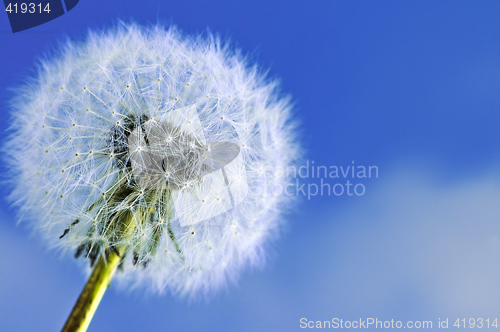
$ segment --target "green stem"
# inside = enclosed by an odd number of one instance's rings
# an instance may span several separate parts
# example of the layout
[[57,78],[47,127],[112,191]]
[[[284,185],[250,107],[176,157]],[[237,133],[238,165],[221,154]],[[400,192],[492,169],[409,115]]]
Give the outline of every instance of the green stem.
[[[100,302],[114,275],[127,248],[125,245],[117,249],[120,255],[118,255],[112,250],[107,250],[108,254],[101,254],[92,272],[64,326],[61,332],[85,332],[87,329]],[[128,213],[121,218],[123,230],[123,238],[129,238],[133,233],[135,229],[132,213]]]
[[111,252],[106,260],[105,255],[101,255],[75,305],[62,330],[62,332],[82,332],[86,331],[101,300],[120,262],[121,258],[113,252]]
[[[89,325],[97,308],[119,265],[121,260],[128,248],[126,244],[116,249],[119,255],[112,250],[108,249],[106,254],[101,254],[87,282],[71,312],[61,332],[85,332]],[[107,231],[112,232],[116,235],[116,242],[123,243],[130,243],[130,239],[136,230],[137,224],[141,222],[148,222],[149,216],[155,212],[155,204],[160,200],[165,199],[164,205],[170,198],[170,191],[164,190],[160,196],[157,192],[152,192],[147,196],[148,206],[146,211],[138,209],[134,212],[128,211],[120,215],[115,215],[106,226]],[[129,192],[117,185],[115,190],[112,194],[110,200],[115,201],[127,200],[130,196]],[[163,231],[163,226],[157,226],[153,239],[154,246],[149,251],[155,253],[160,238]],[[167,221],[168,233],[182,259],[182,253],[170,226],[170,220]],[[91,210],[101,202],[100,200],[89,208]],[[122,181],[120,177],[117,182]]]

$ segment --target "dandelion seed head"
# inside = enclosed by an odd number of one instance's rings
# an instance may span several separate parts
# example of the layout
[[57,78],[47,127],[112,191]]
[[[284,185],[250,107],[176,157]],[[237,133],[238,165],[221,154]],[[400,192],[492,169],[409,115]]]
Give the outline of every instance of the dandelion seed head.
[[[289,100],[280,96],[277,83],[266,78],[258,68],[249,66],[248,61],[213,35],[185,36],[176,29],[157,26],[148,28],[124,23],[118,27],[100,32],[91,32],[83,43],[68,42],[55,57],[42,61],[37,76],[18,89],[12,104],[12,121],[9,138],[4,148],[11,171],[12,201],[19,206],[20,214],[37,228],[51,245],[91,261],[111,248],[126,248],[116,278],[123,284],[191,296],[208,293],[235,279],[245,265],[260,265],[264,258],[264,244],[280,230],[283,212],[291,197],[283,194],[270,199],[265,190],[288,185],[292,179],[267,171],[293,165],[299,155],[299,148],[291,119]],[[131,216],[128,237],[120,222],[126,215]]]

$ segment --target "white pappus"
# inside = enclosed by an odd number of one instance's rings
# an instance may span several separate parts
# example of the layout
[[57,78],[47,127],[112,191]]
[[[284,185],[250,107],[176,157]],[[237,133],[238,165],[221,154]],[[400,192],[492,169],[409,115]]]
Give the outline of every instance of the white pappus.
[[116,278],[132,286],[144,286],[155,291],[167,290],[190,296],[218,289],[227,279],[234,279],[243,266],[259,264],[264,257],[263,245],[280,230],[281,215],[290,203],[290,196],[273,194],[273,188],[285,186],[292,180],[276,172],[296,162],[300,150],[291,116],[289,99],[281,97],[275,81],[270,81],[255,67],[250,67],[242,56],[210,34],[190,37],[182,34],[174,27],[144,27],[134,24],[122,24],[106,31],[91,32],[83,42],[67,42],[57,55],[41,61],[37,75],[17,89],[11,105],[11,128],[4,149],[10,169],[9,178],[13,188],[11,198],[19,208],[22,219],[28,219],[46,237],[52,246],[75,252],[75,256],[89,258],[91,266],[98,256],[126,247]]

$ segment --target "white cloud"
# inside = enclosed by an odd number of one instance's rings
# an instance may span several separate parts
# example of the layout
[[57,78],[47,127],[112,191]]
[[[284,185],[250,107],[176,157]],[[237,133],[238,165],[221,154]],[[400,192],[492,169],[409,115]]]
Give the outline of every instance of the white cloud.
[[[500,303],[500,181],[494,172],[465,180],[445,181],[421,171],[408,169],[388,179],[379,179],[380,186],[365,197],[336,215],[336,221],[331,223],[320,238],[309,239],[305,246],[320,249],[305,283],[307,291],[318,295],[315,299],[310,300],[319,313],[342,313],[350,318],[383,316],[390,319],[432,319],[443,318],[495,317]],[[342,208],[336,205],[335,210]]]

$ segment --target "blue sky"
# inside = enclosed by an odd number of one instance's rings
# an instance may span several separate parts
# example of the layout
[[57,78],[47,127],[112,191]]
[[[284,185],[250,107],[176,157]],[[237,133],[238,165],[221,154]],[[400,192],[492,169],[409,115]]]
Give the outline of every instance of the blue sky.
[[[301,331],[299,320],[364,319],[371,317],[381,320],[433,320],[449,318],[451,328],[456,318],[497,318],[500,301],[500,134],[500,20],[499,1],[230,1],[81,1],[72,11],[55,20],[25,32],[11,34],[6,14],[0,15],[0,139],[5,136],[9,90],[33,72],[35,62],[64,38],[81,39],[89,28],[103,28],[121,19],[132,19],[140,23],[173,23],[189,34],[209,29],[231,40],[272,76],[281,78],[283,91],[293,96],[307,159],[324,166],[377,165],[380,177],[355,181],[367,187],[365,195],[303,197],[297,209],[287,215],[287,230],[271,248],[268,262],[264,270],[245,271],[237,284],[228,287],[210,302],[190,304],[173,296],[149,296],[112,287],[105,296],[88,331]],[[15,213],[3,199],[0,203],[0,330],[5,331],[53,331],[61,328],[85,281],[85,275],[71,258],[49,251],[39,238],[23,225],[16,226]],[[1,187],[3,197],[9,192]]]

